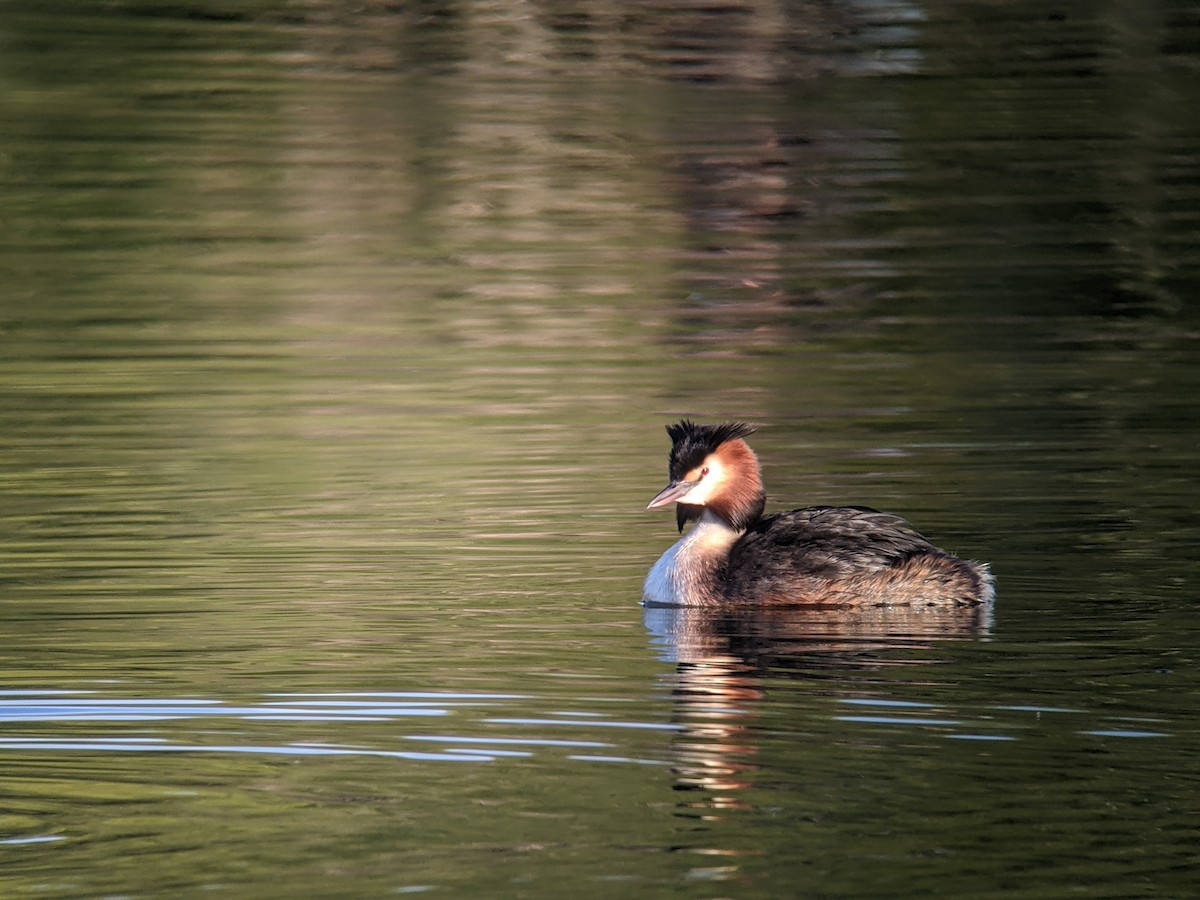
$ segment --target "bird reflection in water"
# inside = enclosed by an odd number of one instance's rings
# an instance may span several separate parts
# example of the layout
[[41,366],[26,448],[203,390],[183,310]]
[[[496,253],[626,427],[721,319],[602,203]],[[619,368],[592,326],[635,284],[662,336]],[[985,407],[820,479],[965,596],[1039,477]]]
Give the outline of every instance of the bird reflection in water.
[[[676,664],[671,683],[675,724],[682,726],[672,746],[675,789],[691,794],[676,810],[681,817],[704,821],[718,820],[728,811],[752,808],[743,793],[756,785],[758,714],[768,690],[767,671],[775,682],[781,678],[829,677],[830,671],[869,671],[892,665],[926,665],[940,662],[937,649],[946,642],[986,638],[992,627],[992,603],[973,606],[897,606],[830,608],[806,606],[734,607],[645,606],[643,621],[663,659]],[[707,848],[700,853],[738,856],[759,851]]]

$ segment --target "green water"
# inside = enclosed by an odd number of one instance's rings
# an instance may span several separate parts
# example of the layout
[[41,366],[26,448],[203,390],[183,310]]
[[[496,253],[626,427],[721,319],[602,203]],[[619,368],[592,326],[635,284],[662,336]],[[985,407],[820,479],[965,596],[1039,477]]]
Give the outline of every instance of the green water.
[[[1197,505],[1200,206],[1200,21],[1186,2],[1140,5],[599,7],[595,8],[202,3],[6,4],[0,11],[0,888],[3,896],[488,897],[1188,896],[1197,892]],[[645,615],[638,605],[642,576],[675,536],[672,515],[642,509],[665,479],[668,421],[754,420],[772,509],[819,503],[863,503],[903,514],[946,549],[991,562],[1000,586],[995,610],[937,615]]]

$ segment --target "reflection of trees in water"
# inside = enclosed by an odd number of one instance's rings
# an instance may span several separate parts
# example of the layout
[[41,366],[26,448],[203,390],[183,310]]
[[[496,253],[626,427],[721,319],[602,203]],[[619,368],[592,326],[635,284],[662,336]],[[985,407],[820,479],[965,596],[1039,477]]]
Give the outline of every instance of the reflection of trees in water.
[[871,41],[874,53],[858,58],[851,51],[874,33],[865,20],[881,21],[879,10],[856,10],[850,5],[733,1],[717,4],[681,2],[526,5],[486,0],[409,5],[376,0],[348,5],[321,5],[292,16],[316,31],[319,64],[350,71],[424,70],[437,73],[467,68],[491,80],[515,75],[561,76],[567,68],[596,78],[620,75],[707,82],[764,82],[805,77],[824,71],[861,72],[879,68],[888,54],[878,40]]
[[[809,298],[790,296],[784,286],[780,226],[810,214],[815,204],[811,183],[825,156],[846,150],[840,139],[814,150],[808,122],[825,133],[841,130],[820,114],[796,128],[798,106],[787,87],[818,73],[856,73],[879,55],[853,11],[826,5],[735,2],[719,4],[667,3],[526,7],[484,2],[404,8],[377,2],[307,11],[304,34],[311,73],[351,75],[351,86],[391,72],[425,76],[427,81],[403,85],[375,102],[327,91],[303,99],[303,117],[334,103],[307,147],[342,143],[337,159],[374,145],[390,163],[319,172],[330,184],[306,184],[324,223],[331,208],[351,220],[334,238],[359,242],[398,230],[415,247],[440,236],[475,274],[465,288],[482,299],[508,298],[541,303],[575,292],[595,297],[664,293],[673,299],[705,294],[702,302],[684,301],[680,313],[770,340],[767,325],[781,309]],[[682,270],[683,283],[664,290],[623,277],[631,258],[661,245],[664,235],[681,242],[684,259],[647,260]],[[539,304],[524,321],[539,330],[549,311]],[[728,322],[728,306],[753,322]]]
[[[1187,292],[1170,249],[1183,245],[1176,208],[1187,199],[1165,175],[1191,152],[1179,138],[1176,110],[1186,106],[1185,25],[1158,10],[1122,5],[1047,15],[1039,5],[1010,4],[981,16],[905,4],[834,4],[765,2],[530,5],[478,2],[407,5],[377,0],[288,12],[305,26],[305,64],[315,73],[403,73],[442,79],[443,97],[414,92],[400,126],[410,133],[429,120],[440,146],[399,148],[396,171],[411,163],[436,177],[438,151],[462,197],[451,197],[451,220],[434,224],[459,229],[462,245],[518,234],[545,241],[581,212],[595,230],[617,223],[618,236],[678,227],[686,252],[682,297],[680,332],[735,330],[765,343],[786,339],[779,315],[796,306],[850,303],[884,274],[920,284],[904,300],[952,313],[965,302],[1018,304],[1041,314],[1048,295],[1061,307],[1106,315],[1170,314]],[[859,95],[805,88],[817,76],[915,74],[925,77],[874,82]],[[610,295],[628,287],[614,279],[580,287]],[[464,151],[490,142],[504,145],[496,160]],[[649,148],[628,137],[639,131],[663,140]],[[526,277],[521,286],[529,293],[543,282]],[[641,205],[642,214],[621,213],[622,204]],[[1027,279],[1030,290],[1012,290],[1013,279]],[[360,182],[379,176],[358,170]]]

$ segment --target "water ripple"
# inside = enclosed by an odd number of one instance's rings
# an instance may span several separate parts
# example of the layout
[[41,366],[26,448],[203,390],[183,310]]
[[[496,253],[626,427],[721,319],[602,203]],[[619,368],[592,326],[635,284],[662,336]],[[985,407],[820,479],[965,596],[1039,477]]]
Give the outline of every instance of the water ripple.
[[140,739],[50,739],[26,737],[0,738],[0,749],[144,752],[273,754],[311,756],[357,756],[384,757],[414,760],[463,761],[490,761],[503,753],[481,753],[476,754],[378,750],[296,744],[277,745],[189,744],[154,738]]
[[[977,741],[1017,741],[1018,735],[998,733],[1009,729],[1018,730],[1030,737],[1034,726],[1051,727],[1061,718],[1088,714],[1086,710],[1070,707],[1030,704],[1004,704],[985,706],[975,711],[958,710],[962,718],[928,717],[919,714],[920,710],[946,710],[933,703],[885,698],[839,698],[837,702],[843,705],[891,710],[913,710],[913,715],[834,715],[835,721],[873,725],[889,725],[957,727],[969,727],[973,730],[946,734],[947,738]],[[1077,730],[1079,734],[1101,737],[1130,738],[1155,738],[1172,736],[1169,732],[1138,727],[1149,723],[1160,724],[1161,720],[1112,715],[1111,726]],[[1021,717],[1013,721],[1011,717],[1002,714],[1032,714],[1031,718]]]
[[[232,719],[247,722],[344,722],[367,723],[405,718],[445,717],[459,711],[536,698],[515,694],[406,691],[342,693],[271,693],[260,702],[236,703],[204,698],[105,698],[42,690],[0,692],[0,725],[168,722],[184,724],[196,720]],[[248,736],[232,741],[227,733],[210,743],[202,742],[213,733],[205,730],[200,741],[160,735],[65,735],[52,733],[0,736],[0,751],[50,750],[54,751],[276,754],[292,756],[356,756],[428,761],[479,762],[507,758],[528,758],[540,749],[604,751],[615,745],[603,740],[457,734],[406,734],[398,740],[440,745],[427,750]],[[661,723],[613,721],[600,712],[561,710],[554,714],[563,718],[499,717],[477,720],[473,724],[555,725],[673,731],[680,727]],[[640,760],[616,754],[570,757],[594,761]]]

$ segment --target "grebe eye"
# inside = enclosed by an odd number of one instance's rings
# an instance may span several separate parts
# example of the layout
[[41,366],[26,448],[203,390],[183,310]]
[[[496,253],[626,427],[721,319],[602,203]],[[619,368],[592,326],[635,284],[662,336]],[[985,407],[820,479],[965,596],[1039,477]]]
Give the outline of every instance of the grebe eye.
[[710,471],[708,467],[703,467],[700,473],[700,478],[703,478],[708,475]]

